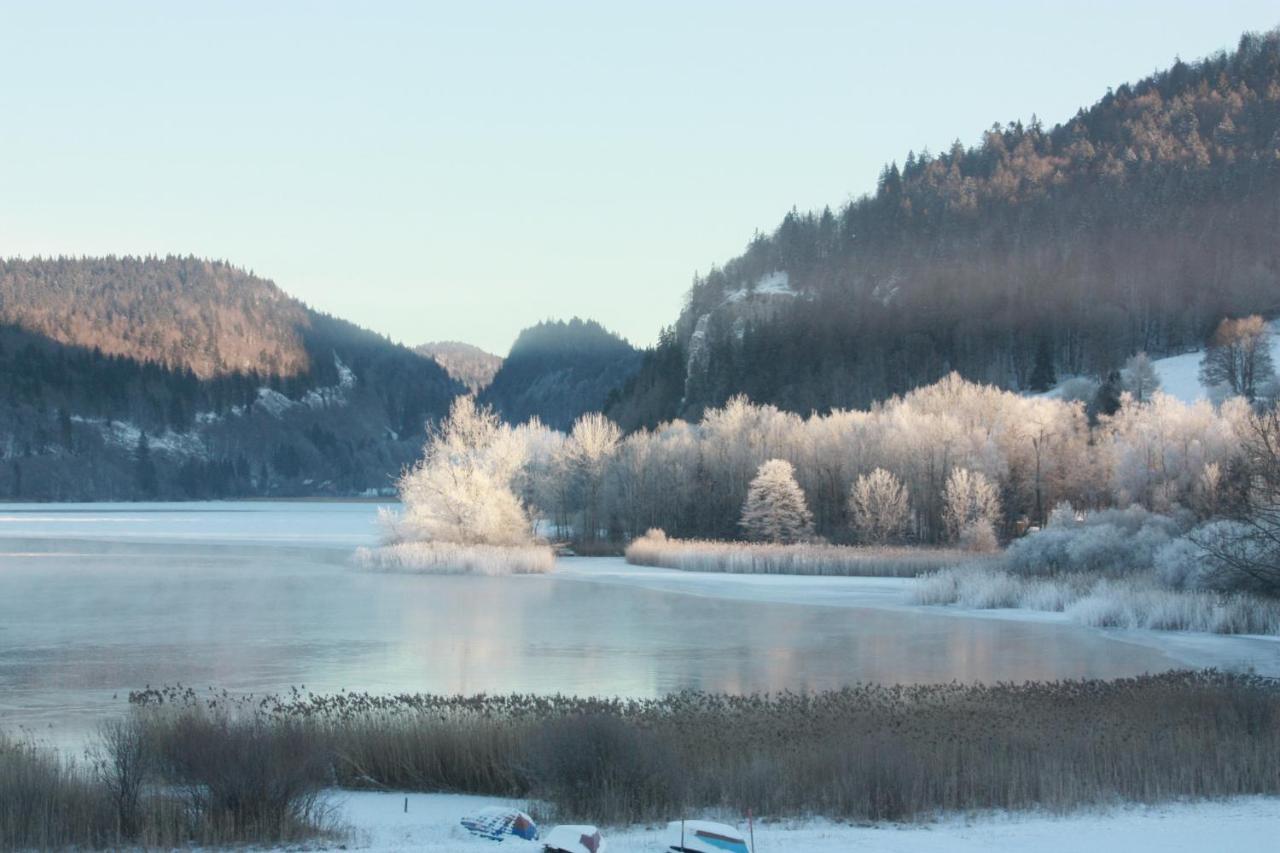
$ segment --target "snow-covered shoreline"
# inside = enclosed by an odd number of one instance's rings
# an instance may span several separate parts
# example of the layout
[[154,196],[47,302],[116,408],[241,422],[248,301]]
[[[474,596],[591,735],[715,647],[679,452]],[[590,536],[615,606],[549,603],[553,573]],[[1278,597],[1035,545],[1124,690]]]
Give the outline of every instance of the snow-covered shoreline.
[[[1035,850],[1045,853],[1088,850],[1092,853],[1129,853],[1136,850],[1159,850],[1165,853],[1218,850],[1257,851],[1273,849],[1280,820],[1280,798],[1246,797],[1217,801],[1119,806],[1058,816],[1041,813],[985,813],[944,816],[932,823],[856,825],[818,819],[756,822],[756,848],[762,852],[788,850],[824,853],[864,849],[888,853],[932,853],[939,851]],[[462,795],[334,791],[330,795],[334,821],[349,828],[351,836],[332,846],[389,853],[408,849],[428,853],[496,849],[492,842],[470,836],[458,825],[461,818],[486,805],[499,804],[523,808],[523,802]],[[662,827],[604,827],[609,853],[647,853],[661,849]],[[502,851],[539,851],[539,844],[512,839],[501,844]],[[720,819],[745,827],[745,822],[730,815],[716,815]]]
[[1093,628],[1075,623],[1062,613],[1016,609],[982,609],[914,604],[908,599],[913,578],[896,578],[759,575],[691,572],[627,564],[622,558],[573,558],[557,562],[556,577],[579,581],[628,585],[652,590],[741,601],[800,604],[816,606],[895,610],[947,615],[959,618],[997,619],[1074,625],[1083,631],[1095,631],[1111,639],[1156,650],[1169,657],[1174,667],[1250,669],[1261,675],[1280,678],[1280,637],[1249,635],[1221,635],[1174,631]]

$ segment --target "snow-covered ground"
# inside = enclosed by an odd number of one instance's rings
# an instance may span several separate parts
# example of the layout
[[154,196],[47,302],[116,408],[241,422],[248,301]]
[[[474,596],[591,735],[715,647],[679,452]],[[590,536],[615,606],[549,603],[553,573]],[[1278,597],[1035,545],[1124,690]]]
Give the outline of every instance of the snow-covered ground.
[[[1213,398],[1211,390],[1202,385],[1199,378],[1199,368],[1204,355],[1202,350],[1195,351],[1153,360],[1152,364],[1161,382],[1160,390],[1186,403]],[[1280,368],[1280,321],[1274,321],[1269,326],[1271,331],[1270,348],[1273,362]],[[1062,391],[1060,386],[1047,393],[1047,396],[1056,396]]]
[[[710,573],[699,573],[627,564],[623,558],[576,558],[557,561],[557,577],[593,582],[620,584],[662,591],[733,600],[929,612],[965,618],[982,618],[1074,624],[1062,613],[1016,609],[978,609],[949,606],[943,607],[912,604],[908,598],[913,579]],[[1183,666],[1195,668],[1212,667],[1235,669],[1250,669],[1262,675],[1280,678],[1280,637],[1205,634],[1191,632],[1089,628],[1081,625],[1081,630],[1104,632],[1108,637],[1161,651]]]
[[[822,853],[867,850],[882,853],[962,853],[997,850],[1014,851],[1116,853],[1201,851],[1271,851],[1280,846],[1280,798],[1251,797],[1212,802],[1120,807],[1059,817],[1040,814],[984,814],[948,817],[928,824],[861,826],[818,820],[758,823],[755,830],[756,851],[787,851]],[[334,819],[352,829],[353,837],[343,843],[349,849],[435,853],[493,850],[510,851],[540,851],[538,843],[510,839],[500,845],[468,835],[459,825],[460,819],[486,805],[499,804],[523,808],[524,804],[471,796],[358,792],[333,793]],[[663,827],[603,828],[608,853],[654,853],[663,850]]]
[[1199,381],[1199,367],[1204,355],[1200,350],[1175,356],[1154,360],[1152,364],[1160,378],[1161,386],[1160,390],[1187,403],[1209,398],[1209,391]]

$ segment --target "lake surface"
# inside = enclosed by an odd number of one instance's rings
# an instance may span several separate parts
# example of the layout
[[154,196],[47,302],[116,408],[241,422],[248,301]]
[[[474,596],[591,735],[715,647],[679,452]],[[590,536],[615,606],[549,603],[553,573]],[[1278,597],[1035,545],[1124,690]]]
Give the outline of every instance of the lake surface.
[[[740,588],[754,590],[748,598],[647,587],[631,579],[660,577],[661,570],[630,569],[618,561],[566,560],[561,575],[500,578],[366,573],[349,565],[353,548],[376,541],[375,505],[364,503],[249,503],[0,506],[0,729],[24,729],[53,742],[74,743],[107,714],[122,711],[129,690],[177,682],[240,692],[279,692],[297,684],[315,692],[526,692],[650,696],[687,688],[744,692],[833,688],[859,681],[901,682],[984,681],[1128,675],[1171,668],[1177,664],[1159,651],[1071,625],[960,617],[928,612],[759,600],[816,583],[835,597],[845,579],[742,578]],[[716,583],[739,588],[738,578],[716,575]]]

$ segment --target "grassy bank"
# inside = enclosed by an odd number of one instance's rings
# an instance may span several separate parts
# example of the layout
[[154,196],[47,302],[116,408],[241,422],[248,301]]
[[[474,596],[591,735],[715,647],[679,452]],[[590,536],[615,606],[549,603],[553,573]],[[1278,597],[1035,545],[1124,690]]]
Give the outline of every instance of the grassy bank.
[[957,549],[917,547],[869,546],[844,546],[824,544],[794,544],[788,545],[721,541],[669,539],[658,530],[633,541],[626,549],[627,563],[701,572],[879,577],[913,577],[974,559],[972,553]]

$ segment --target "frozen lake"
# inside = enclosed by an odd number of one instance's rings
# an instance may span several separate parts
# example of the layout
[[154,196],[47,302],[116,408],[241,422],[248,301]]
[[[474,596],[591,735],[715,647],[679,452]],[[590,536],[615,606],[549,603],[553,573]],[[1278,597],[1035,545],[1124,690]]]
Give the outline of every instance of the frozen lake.
[[376,538],[373,503],[248,503],[0,506],[0,729],[23,728],[54,742],[74,743],[104,715],[124,709],[129,690],[170,683],[261,693],[303,685],[310,691],[530,692],[648,696],[685,688],[744,692],[833,688],[855,682],[995,681],[1137,674],[1181,665],[1160,650],[1067,624],[958,616],[899,606],[901,586],[857,579],[699,576],[628,567],[619,560],[564,560],[559,575],[504,578],[370,574],[349,566],[350,551]]

